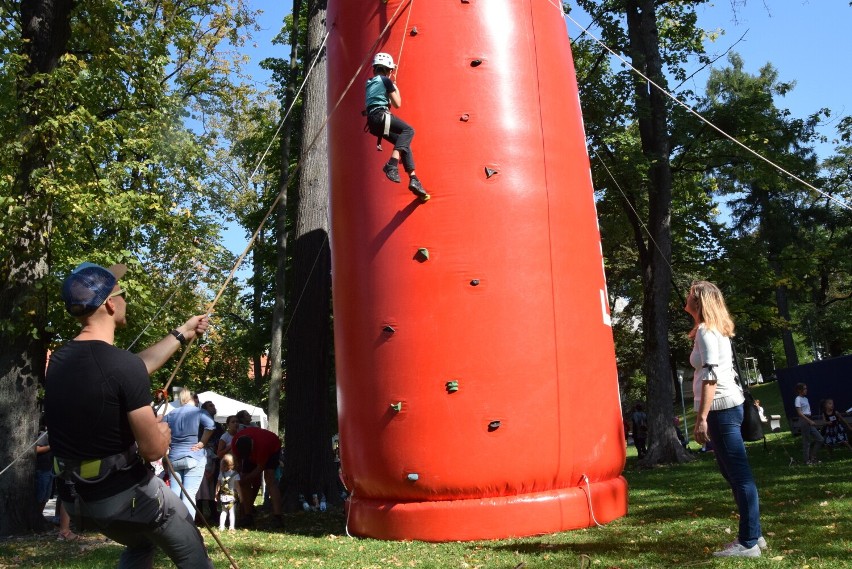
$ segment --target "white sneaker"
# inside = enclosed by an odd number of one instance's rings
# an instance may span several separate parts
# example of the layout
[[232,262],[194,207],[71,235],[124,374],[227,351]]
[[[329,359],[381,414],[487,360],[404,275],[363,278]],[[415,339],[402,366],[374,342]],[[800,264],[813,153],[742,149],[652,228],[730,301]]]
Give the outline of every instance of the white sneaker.
[[[761,551],[768,549],[768,545],[764,537],[761,535],[757,541],[757,545]],[[724,549],[727,549],[739,543],[738,539],[731,542],[724,545]]]
[[761,556],[760,546],[756,545],[750,548],[746,548],[738,542],[733,542],[724,549],[713,553],[713,556],[718,557],[745,557],[754,558]]

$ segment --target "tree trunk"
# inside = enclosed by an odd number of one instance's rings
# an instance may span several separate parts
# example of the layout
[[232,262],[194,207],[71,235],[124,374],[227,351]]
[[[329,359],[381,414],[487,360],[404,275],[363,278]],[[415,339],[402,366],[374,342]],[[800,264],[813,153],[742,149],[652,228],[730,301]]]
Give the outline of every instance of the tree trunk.
[[[283,378],[283,339],[286,316],[286,283],[287,249],[286,245],[287,235],[287,194],[290,177],[289,166],[293,121],[292,113],[286,119],[282,129],[282,137],[280,151],[280,165],[281,171],[278,190],[280,197],[276,212],[275,222],[276,246],[275,295],[271,332],[269,401],[268,406],[269,430],[279,433],[281,387]],[[283,103],[284,113],[289,109],[295,98],[297,78],[299,44],[298,23],[302,4],[301,0],[293,0],[293,31],[291,35],[291,46],[288,76],[285,99]]]
[[[262,235],[258,235],[258,239],[252,252],[253,268],[253,290],[251,306],[252,314],[252,327],[256,330],[260,328],[260,321],[263,317],[261,303],[263,293],[262,274],[262,261],[260,258],[260,252],[263,245],[263,239]],[[255,388],[260,392],[264,379],[263,375],[262,354],[253,349],[252,357],[253,379]]]
[[[285,431],[286,453],[283,486],[285,507],[294,507],[298,493],[308,496],[314,493],[334,496],[335,473],[328,422],[330,413],[329,362],[330,321],[329,316],[331,288],[328,230],[328,186],[327,139],[324,126],[326,113],[326,56],[323,52],[306,84],[303,108],[302,140],[304,145],[300,158],[299,191],[295,230],[294,263],[294,281],[292,289],[293,314],[288,337],[287,377],[285,407]],[[314,0],[309,5],[308,30],[308,60],[313,60],[325,32],[326,0]]]
[[[639,77],[634,77],[634,93],[643,152],[650,164],[648,175],[648,198],[649,217],[647,227],[653,243],[647,247],[648,254],[642,259],[643,291],[643,337],[645,349],[648,396],[648,452],[642,462],[646,465],[689,460],[689,456],[680,444],[672,427],[674,418],[673,405],[674,394],[668,337],[669,323],[669,304],[671,292],[671,225],[672,179],[670,165],[670,148],[668,130],[668,114],[665,95]],[[629,0],[625,3],[626,9],[630,55],[634,66],[660,86],[665,86],[659,43],[654,0]]]
[[0,465],[7,466],[17,459],[17,463],[0,477],[0,535],[27,533],[44,529],[44,519],[34,506],[34,443],[37,433],[39,415],[37,401],[39,382],[43,381],[46,362],[46,346],[47,294],[43,284],[49,272],[49,234],[51,223],[50,201],[37,184],[40,171],[48,166],[51,143],[46,137],[34,135],[34,127],[49,114],[40,112],[39,97],[44,84],[32,78],[37,74],[52,72],[64,52],[70,34],[69,17],[74,5],[73,0],[24,0],[20,3],[21,51],[29,60],[23,75],[18,78],[18,101],[20,108],[20,134],[17,138],[24,146],[13,182],[12,196],[28,218],[18,225],[21,229],[0,264],[0,321],[8,324],[0,327],[0,432],[4,433],[0,447]]

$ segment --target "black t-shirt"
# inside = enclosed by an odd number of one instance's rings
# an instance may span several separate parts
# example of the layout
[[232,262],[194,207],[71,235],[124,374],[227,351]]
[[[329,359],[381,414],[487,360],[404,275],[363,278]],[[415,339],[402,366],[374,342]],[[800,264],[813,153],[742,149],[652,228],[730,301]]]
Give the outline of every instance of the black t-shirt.
[[[51,356],[46,375],[45,392],[45,411],[52,453],[59,457],[77,459],[103,458],[126,451],[135,441],[127,416],[129,412],[151,404],[150,381],[144,362],[136,355],[101,341],[71,341]],[[93,484],[77,483],[76,488],[82,499],[100,499],[125,489],[139,482],[147,473],[141,461],[136,467],[110,475],[106,480]],[[62,499],[71,499],[60,490]],[[59,485],[63,491],[67,485]]]

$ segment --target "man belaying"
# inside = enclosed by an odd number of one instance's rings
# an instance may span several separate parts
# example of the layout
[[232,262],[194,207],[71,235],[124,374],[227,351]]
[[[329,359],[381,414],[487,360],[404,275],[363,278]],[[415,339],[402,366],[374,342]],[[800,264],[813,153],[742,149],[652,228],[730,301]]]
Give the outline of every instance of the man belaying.
[[203,540],[184,504],[144,462],[160,459],[169,447],[171,435],[170,427],[152,410],[149,374],[158,369],[185,343],[204,333],[209,325],[205,315],[193,316],[154,345],[137,354],[113,346],[116,328],[126,326],[125,290],[118,283],[128,269],[122,264],[108,268],[83,262],[63,281],[62,294],[66,308],[82,325],[79,334],[52,355],[46,374],[45,410],[56,474],[67,483],[59,484],[61,501],[71,515],[82,518],[88,528],[97,529],[111,539],[126,546],[119,562],[119,567],[151,568],[157,547],[161,548],[180,569],[212,568]]
[[409,176],[409,189],[424,202],[430,198],[415,173],[415,166],[410,146],[414,135],[414,129],[400,118],[390,113],[390,105],[399,109],[402,103],[399,89],[389,76],[395,67],[392,55],[383,52],[376,54],[373,60],[373,77],[366,82],[366,102],[367,130],[378,138],[379,147],[382,138],[394,144],[394,148],[390,160],[384,165],[383,170],[388,179],[396,183],[401,182],[398,167],[400,160]]

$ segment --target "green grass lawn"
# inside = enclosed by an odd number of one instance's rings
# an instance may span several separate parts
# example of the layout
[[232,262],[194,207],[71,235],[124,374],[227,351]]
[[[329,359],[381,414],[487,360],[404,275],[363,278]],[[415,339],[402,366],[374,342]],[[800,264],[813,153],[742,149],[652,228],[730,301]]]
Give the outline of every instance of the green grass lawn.
[[[635,469],[635,455],[630,448],[625,474],[630,484],[629,515],[603,527],[523,539],[435,544],[416,542],[390,542],[346,537],[343,512],[287,514],[285,530],[275,530],[261,517],[257,529],[223,534],[221,539],[241,568],[302,567],[379,569],[396,567],[480,569],[529,568],[645,568],[695,566],[835,569],[852,566],[852,451],[823,452],[823,463],[809,468],[798,463],[800,439],[782,433],[769,435],[768,450],[760,443],[751,443],[749,451],[761,495],[763,529],[771,549],[760,559],[716,560],[709,553],[736,536],[737,520],[731,495],[717,470],[711,454],[697,454],[694,463],[646,470]],[[115,567],[121,547],[95,534],[86,534],[83,542],[61,543],[53,534],[0,540],[0,567],[38,567],[86,569]],[[209,535],[205,536],[217,567],[228,567],[228,562]],[[159,554],[155,567],[171,567],[169,560]]]

